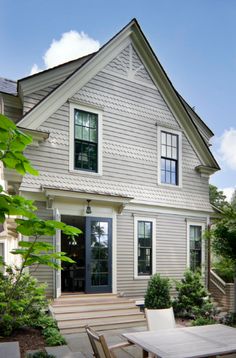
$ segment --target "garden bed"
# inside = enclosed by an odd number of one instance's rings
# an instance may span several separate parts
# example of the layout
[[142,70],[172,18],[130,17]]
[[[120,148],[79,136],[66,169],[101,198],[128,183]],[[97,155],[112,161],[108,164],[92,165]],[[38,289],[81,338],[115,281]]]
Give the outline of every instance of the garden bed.
[[33,350],[40,350],[45,351],[44,346],[45,348],[45,342],[40,330],[39,329],[31,328],[26,328],[24,329],[20,329],[12,333],[11,336],[5,337],[0,337],[0,343],[5,342],[19,341],[19,347],[20,345],[21,358],[25,358],[26,351]]

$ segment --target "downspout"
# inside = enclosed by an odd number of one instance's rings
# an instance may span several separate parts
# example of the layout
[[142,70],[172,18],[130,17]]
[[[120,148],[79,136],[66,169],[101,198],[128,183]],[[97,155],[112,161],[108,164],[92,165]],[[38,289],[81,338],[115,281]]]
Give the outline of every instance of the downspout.
[[209,214],[207,217],[207,285],[208,291],[210,288],[210,280],[211,262],[211,239],[209,234],[211,226]]

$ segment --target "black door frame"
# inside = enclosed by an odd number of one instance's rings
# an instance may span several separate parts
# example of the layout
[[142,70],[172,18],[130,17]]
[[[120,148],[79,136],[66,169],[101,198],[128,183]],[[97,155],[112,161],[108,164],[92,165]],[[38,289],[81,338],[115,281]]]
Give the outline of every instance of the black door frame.
[[[112,218],[96,217],[95,217],[90,216],[85,218],[85,243],[86,247],[85,260],[86,265],[85,284],[85,293],[108,293],[112,292]],[[108,285],[104,286],[92,286],[91,283],[91,221],[108,222]]]

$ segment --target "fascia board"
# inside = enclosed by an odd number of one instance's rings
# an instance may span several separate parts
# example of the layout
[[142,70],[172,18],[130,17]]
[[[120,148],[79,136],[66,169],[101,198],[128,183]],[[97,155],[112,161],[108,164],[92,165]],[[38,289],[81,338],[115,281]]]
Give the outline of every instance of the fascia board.
[[152,51],[140,32],[134,31],[131,36],[136,50],[144,62],[154,82],[159,89],[177,121],[180,125],[180,126],[184,128],[186,135],[199,157],[199,158],[204,165],[208,165],[213,167],[217,170],[220,168],[209,151],[203,139],[200,135],[192,121],[187,111],[180,100],[168,78],[159,62],[154,55]]
[[49,69],[32,76],[21,79],[18,82],[18,89],[22,94],[24,96],[29,95],[29,94],[51,85],[58,84],[64,80],[68,76],[80,66],[87,60],[88,56],[86,58],[73,61],[74,62],[64,64],[54,68]]
[[19,122],[19,125],[31,129],[36,129],[59,108],[72,96],[100,71],[130,43],[130,39],[131,29],[128,27],[125,31],[121,33],[104,47],[80,69],[73,74],[63,83],[33,109]]

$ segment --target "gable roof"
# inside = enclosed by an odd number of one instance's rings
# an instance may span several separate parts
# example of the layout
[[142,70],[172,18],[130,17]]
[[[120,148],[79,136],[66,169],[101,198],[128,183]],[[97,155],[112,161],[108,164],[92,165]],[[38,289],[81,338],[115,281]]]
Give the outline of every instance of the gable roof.
[[49,117],[77,91],[81,88],[125,48],[131,42],[139,56],[144,63],[153,81],[159,89],[163,97],[176,116],[176,118],[184,129],[187,137],[198,154],[205,166],[211,169],[212,172],[219,170],[219,166],[209,149],[204,139],[199,131],[195,122],[189,113],[183,100],[174,87],[147,40],[136,19],[135,18],[108,42],[95,54],[82,63],[82,65],[70,74],[64,81],[28,112],[25,115],[19,123],[20,126],[31,129],[35,129]]

